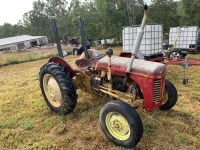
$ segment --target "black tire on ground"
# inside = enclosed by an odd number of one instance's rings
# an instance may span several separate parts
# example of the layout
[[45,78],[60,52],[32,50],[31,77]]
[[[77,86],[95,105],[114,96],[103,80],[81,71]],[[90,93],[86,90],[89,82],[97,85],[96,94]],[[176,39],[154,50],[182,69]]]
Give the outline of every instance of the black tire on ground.
[[45,100],[47,104],[50,108],[53,111],[61,115],[66,115],[66,114],[71,112],[75,109],[77,102],[77,98],[76,89],[74,85],[73,80],[70,76],[70,73],[61,66],[58,65],[54,63],[48,63],[44,65],[43,65],[40,70],[39,77],[40,87]]
[[184,59],[187,55],[187,53],[182,53],[182,58]]
[[160,108],[162,110],[168,110],[170,109],[176,104],[178,96],[176,88],[170,81],[166,79],[165,82],[165,88],[164,99],[163,103]]
[[143,134],[143,124],[141,119],[137,112],[133,107],[126,103],[119,100],[114,100],[109,102],[103,106],[100,112],[100,119],[101,127],[107,138],[115,144],[119,146],[122,146],[128,148],[132,148],[136,146],[141,139]]
[[73,51],[73,55],[77,55],[75,56],[79,55],[78,52],[77,48],[74,48]]
[[173,50],[169,52],[168,57],[169,58],[182,58],[183,56],[182,52],[178,50]]

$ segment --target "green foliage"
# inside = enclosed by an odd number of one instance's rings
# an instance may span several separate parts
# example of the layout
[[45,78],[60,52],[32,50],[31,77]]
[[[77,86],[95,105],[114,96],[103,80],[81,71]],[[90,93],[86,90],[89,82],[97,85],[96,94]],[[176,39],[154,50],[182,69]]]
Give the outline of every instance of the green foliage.
[[33,128],[34,126],[34,120],[32,119],[26,119],[26,120],[19,122],[19,127],[25,130],[29,130]]
[[[111,38],[115,38],[118,40],[122,40],[122,27],[126,26],[133,25],[132,23],[140,24],[142,19],[143,13],[143,0],[109,0],[87,0],[83,1],[79,0],[73,0],[69,3],[65,0],[38,0],[33,2],[33,8],[31,11],[24,13],[23,17],[23,21],[20,20],[17,25],[13,25],[6,23],[0,27],[0,38],[15,36],[24,34],[37,35],[42,35],[47,36],[50,42],[54,42],[54,37],[51,24],[51,17],[54,16],[56,20],[59,34],[61,40],[65,42],[67,41],[68,37],[80,37],[80,33],[77,19],[77,15],[80,14],[83,19],[86,37],[94,40]],[[180,1],[170,0],[155,0],[149,3],[149,12],[148,23],[156,23],[163,24],[164,32],[168,32],[169,28],[173,26],[194,25],[200,25],[200,20],[199,16],[200,14],[199,7],[200,5],[199,0],[190,0],[192,1],[184,0]]]
[[155,131],[157,128],[155,123],[154,122],[150,122],[145,124],[144,125],[144,130],[146,134],[152,135]]
[[177,13],[177,7],[178,3],[172,0],[156,0],[151,6],[150,4],[149,11],[149,21],[150,23],[154,23],[163,24],[163,27],[164,33],[168,32],[169,28],[169,27],[178,26],[179,26],[179,17]]
[[35,50],[30,50],[29,52],[29,50],[18,52],[20,51],[16,52],[10,52],[12,51],[4,52],[5,53],[1,54],[2,58],[2,62],[0,62],[0,67],[4,66],[5,65],[15,64],[23,62],[32,61],[40,60],[41,59],[50,58],[54,57],[58,55],[58,53],[56,49],[48,49],[46,50],[41,50],[43,51]]
[[199,25],[200,23],[200,14],[199,7],[200,9],[200,4],[199,0],[189,0],[191,1],[186,0],[182,0],[182,8],[184,15],[181,21],[183,21],[181,22],[185,24],[183,25]]
[[6,65],[7,64],[13,64],[18,63],[18,59],[14,56],[11,55],[5,58]]

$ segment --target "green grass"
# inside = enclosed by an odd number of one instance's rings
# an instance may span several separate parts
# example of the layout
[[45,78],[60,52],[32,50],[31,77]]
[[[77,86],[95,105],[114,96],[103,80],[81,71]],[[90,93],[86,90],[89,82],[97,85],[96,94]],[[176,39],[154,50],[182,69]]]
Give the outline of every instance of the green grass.
[[[112,150],[125,150],[125,148],[116,146],[106,138],[100,127],[99,118],[99,113],[102,107],[108,100],[97,96],[88,94],[82,91],[78,90],[78,103],[73,113],[66,116],[60,116],[50,110],[47,106],[41,94],[41,91],[39,87],[38,74],[40,67],[44,64],[48,62],[48,59],[34,61],[6,66],[0,68],[0,142],[0,149],[7,150],[18,149],[16,150],[27,149],[59,149],[75,150],[80,149],[99,150],[99,149],[103,150],[107,149]],[[150,113],[148,113],[143,110],[137,110],[140,115],[144,125],[144,134],[141,140],[135,149],[138,150],[167,150],[171,149],[198,150],[200,146],[200,114],[199,116],[200,108],[200,66],[192,66],[187,69],[187,76],[190,82],[186,85],[182,85],[183,73],[183,69],[181,66],[167,65],[167,79],[174,83],[178,91],[178,102],[170,111],[157,111]],[[70,55],[65,58],[73,67],[77,56]],[[22,52],[16,57],[27,55],[23,58],[34,60],[35,56],[28,56],[28,52]],[[190,54],[188,57],[200,60],[200,54]],[[120,50],[119,48],[114,50],[114,54],[119,54]]]
[[[11,51],[1,52],[0,55],[0,67],[3,66],[13,64],[25,62],[38,60],[42,59],[49,58],[56,56],[58,56],[57,48],[55,47],[45,46],[47,47],[41,47],[27,50],[19,51]],[[72,50],[72,47],[68,46],[63,46],[62,49],[68,50]]]
[[5,60],[6,63],[4,64],[14,64],[19,62],[19,61],[16,57],[11,55],[11,56],[6,57]]

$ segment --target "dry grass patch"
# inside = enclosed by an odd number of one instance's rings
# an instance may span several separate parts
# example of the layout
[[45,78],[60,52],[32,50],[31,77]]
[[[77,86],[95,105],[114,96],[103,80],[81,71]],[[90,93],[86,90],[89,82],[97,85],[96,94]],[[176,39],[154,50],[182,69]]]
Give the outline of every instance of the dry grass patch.
[[[99,113],[101,108],[108,100],[94,95],[90,95],[78,89],[78,103],[73,113],[66,116],[60,116],[50,111],[43,98],[39,86],[38,75],[40,67],[48,61],[48,59],[44,59],[42,60],[12,65],[0,68],[0,142],[0,149],[65,149],[70,150],[84,149],[93,150],[97,149],[122,150],[126,150],[121,147],[117,147],[107,139],[100,128],[99,117]],[[140,150],[165,150],[174,149],[195,150],[199,149],[200,145],[199,138],[200,140],[200,94],[199,90],[200,84],[200,66],[195,66],[189,67],[188,72],[189,83],[186,85],[182,85],[183,69],[181,66],[171,66],[167,66],[167,78],[173,82],[177,88],[179,94],[177,105],[172,109],[168,111],[158,111],[150,113],[146,113],[144,110],[138,110],[144,124],[144,136],[135,149]],[[77,56],[69,56],[65,58],[73,67]],[[121,48],[114,49],[114,54],[119,54]],[[200,54],[195,55],[195,59],[200,59]]]
[[[48,46],[48,45],[46,46],[33,48],[28,50],[18,51],[12,51],[0,52],[0,67],[4,65],[15,64],[23,62],[33,61],[46,58],[50,58],[54,56],[58,55],[58,52],[56,47],[54,46]],[[62,46],[63,51],[69,51],[73,49],[73,47],[69,46]]]

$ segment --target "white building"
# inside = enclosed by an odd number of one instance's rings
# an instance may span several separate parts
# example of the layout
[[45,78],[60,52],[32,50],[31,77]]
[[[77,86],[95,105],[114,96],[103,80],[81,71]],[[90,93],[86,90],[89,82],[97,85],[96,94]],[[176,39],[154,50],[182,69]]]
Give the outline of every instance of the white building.
[[22,50],[27,49],[32,47],[46,45],[48,42],[48,40],[46,36],[36,36],[24,35],[20,35],[22,36],[18,36],[6,38],[0,39],[0,51],[17,50]]

